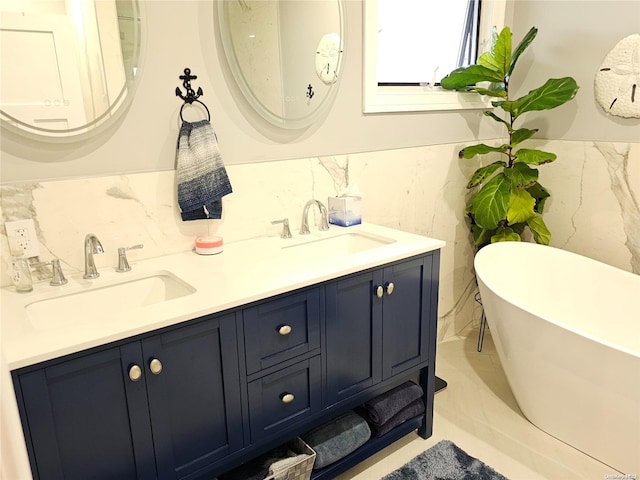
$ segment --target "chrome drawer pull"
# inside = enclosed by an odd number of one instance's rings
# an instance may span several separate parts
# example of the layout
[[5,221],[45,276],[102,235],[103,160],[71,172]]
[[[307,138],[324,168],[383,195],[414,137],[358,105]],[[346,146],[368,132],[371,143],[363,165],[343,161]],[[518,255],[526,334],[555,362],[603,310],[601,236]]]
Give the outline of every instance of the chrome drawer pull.
[[278,327],[278,333],[283,336],[285,336],[291,333],[292,329],[293,328],[289,325],[280,325],[282,326]]
[[394,283],[392,282],[388,282],[386,286],[386,291],[387,295],[391,295],[393,293],[394,289]]
[[384,290],[382,286],[377,286],[375,291],[377,298],[382,298],[384,294]]
[[157,359],[155,358],[150,361],[149,366],[150,371],[155,375],[157,375],[161,373],[163,366],[162,368],[162,363]]
[[129,369],[129,370],[128,374],[131,381],[135,382],[139,381],[142,376],[142,370],[140,366],[133,364]]
[[291,393],[285,393],[280,396],[282,402],[286,404],[291,403],[295,398],[295,396]]

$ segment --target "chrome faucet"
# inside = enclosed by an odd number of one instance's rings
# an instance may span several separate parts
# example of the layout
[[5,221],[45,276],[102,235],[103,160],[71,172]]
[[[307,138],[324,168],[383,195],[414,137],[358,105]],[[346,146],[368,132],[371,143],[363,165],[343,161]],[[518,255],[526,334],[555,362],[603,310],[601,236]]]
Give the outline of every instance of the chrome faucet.
[[320,222],[319,229],[323,231],[329,230],[328,217],[328,213],[326,208],[320,201],[316,200],[311,200],[306,203],[303,211],[301,225],[300,234],[305,235],[310,233],[308,221],[308,214],[309,210],[312,205],[317,205],[321,216]]
[[104,253],[103,248],[98,238],[93,234],[91,233],[86,235],[84,242],[85,271],[83,278],[88,279],[96,278],[100,275],[96,268],[93,257],[94,254]]

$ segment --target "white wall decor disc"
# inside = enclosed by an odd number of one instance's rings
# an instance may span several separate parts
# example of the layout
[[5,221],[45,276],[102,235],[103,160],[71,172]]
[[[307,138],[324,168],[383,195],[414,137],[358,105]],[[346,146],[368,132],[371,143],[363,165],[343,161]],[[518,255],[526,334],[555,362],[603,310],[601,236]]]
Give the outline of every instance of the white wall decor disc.
[[337,79],[337,71],[341,53],[342,53],[340,40],[340,36],[336,33],[327,33],[320,39],[316,53],[315,64],[317,76],[326,84],[333,84]]
[[640,118],[640,34],[633,34],[621,40],[606,56],[595,76],[595,98],[606,113],[627,118]]

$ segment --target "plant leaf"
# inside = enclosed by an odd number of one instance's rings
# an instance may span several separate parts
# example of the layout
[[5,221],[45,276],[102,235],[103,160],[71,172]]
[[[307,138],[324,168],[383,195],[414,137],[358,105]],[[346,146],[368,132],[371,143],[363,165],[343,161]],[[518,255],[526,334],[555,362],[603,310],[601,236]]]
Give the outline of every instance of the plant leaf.
[[515,107],[515,101],[505,100],[500,100],[498,101],[492,101],[492,106],[501,108],[506,112],[510,114],[513,114],[513,110]]
[[489,89],[478,87],[471,87],[469,90],[473,91],[479,94],[484,95],[495,97],[506,98],[506,92],[503,88],[502,90],[496,89]]
[[558,79],[549,79],[545,84],[538,88],[531,91],[526,95],[514,101],[511,111],[515,119],[523,113],[536,110],[547,110],[555,108],[574,98],[579,87],[571,76]]
[[476,186],[483,182],[487,178],[500,168],[506,167],[507,163],[502,161],[498,161],[491,164],[477,169],[472,176],[467,186],[468,189]]
[[500,74],[500,66],[495,57],[493,53],[493,48],[492,46],[492,50],[485,52],[478,57],[477,64],[492,70],[498,74]]
[[474,241],[474,246],[480,246],[484,244],[489,243],[492,236],[495,232],[495,229],[484,229],[475,224],[471,224],[471,231]]
[[509,227],[505,227],[497,230],[495,234],[491,238],[491,243],[494,243],[506,241],[521,241],[521,237]]
[[508,150],[508,145],[502,145],[498,147],[494,147],[483,144],[479,144],[466,147],[459,152],[459,158],[464,158],[468,159],[472,158],[476,155],[482,155],[487,154],[493,152],[504,153]]
[[471,207],[475,222],[482,228],[487,229],[492,229],[496,228],[499,222],[505,219],[508,209],[511,186],[511,182],[503,173],[499,173],[483,186],[471,201]]
[[525,222],[536,214],[534,211],[535,200],[525,189],[511,189],[509,208],[507,212],[507,220],[510,225]]
[[530,194],[536,201],[536,205],[533,209],[539,214],[543,213],[544,206],[546,199],[550,197],[550,192],[537,182],[527,189]]
[[531,165],[541,165],[547,163],[553,162],[558,157],[554,153],[533,149],[520,149],[514,153],[514,157],[516,158],[516,162],[520,162],[525,163]]
[[489,110],[483,112],[485,116],[489,116],[490,117],[496,121],[502,123],[506,126],[507,129],[511,130],[511,127],[508,122],[491,111],[487,111]]
[[526,221],[533,235],[534,239],[537,243],[545,245],[549,245],[551,234],[543,220],[541,216],[537,215]]
[[442,88],[452,90],[468,90],[470,86],[482,81],[495,82],[502,82],[503,78],[496,72],[484,66],[478,65],[473,65],[456,69],[448,75],[441,79],[440,84]]
[[539,30],[535,27],[532,27],[515,49],[512,56],[511,61],[509,68],[506,75],[510,77],[520,56],[533,40],[536,36]]
[[503,79],[507,76],[508,69],[511,62],[512,48],[512,33],[509,27],[504,27],[501,31],[492,49],[492,53],[494,58],[494,63],[497,65],[499,74]]
[[518,188],[527,188],[532,186],[536,183],[539,174],[538,170],[534,169],[523,163],[515,163],[512,167],[505,169],[505,173],[510,179],[513,185]]
[[511,137],[511,145],[512,147],[530,138],[538,132],[538,129],[530,129],[522,128],[512,132]]

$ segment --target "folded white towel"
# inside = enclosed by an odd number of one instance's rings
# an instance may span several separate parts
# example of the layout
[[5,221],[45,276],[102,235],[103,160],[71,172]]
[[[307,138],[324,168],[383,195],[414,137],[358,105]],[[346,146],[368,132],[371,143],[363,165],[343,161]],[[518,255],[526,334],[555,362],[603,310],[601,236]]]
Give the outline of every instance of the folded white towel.
[[217,139],[213,128],[208,120],[202,120],[197,122],[183,122],[179,135],[177,150],[177,180],[178,200],[182,221],[211,218],[216,219],[222,218],[222,197],[233,192],[218,148]]

